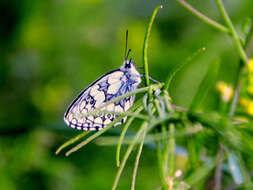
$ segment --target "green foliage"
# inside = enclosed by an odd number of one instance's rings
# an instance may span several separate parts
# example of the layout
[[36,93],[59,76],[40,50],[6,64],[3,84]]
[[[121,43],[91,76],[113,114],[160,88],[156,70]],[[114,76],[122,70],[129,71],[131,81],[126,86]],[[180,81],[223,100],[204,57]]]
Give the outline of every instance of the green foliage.
[[[175,190],[198,189],[252,189],[253,143],[251,102],[252,96],[249,90],[252,74],[249,67],[253,28],[250,20],[252,1],[248,0],[224,5],[221,0],[215,0],[224,25],[206,16],[218,14],[212,10],[206,13],[199,11],[189,3],[183,0],[176,0],[164,5],[155,7],[152,15],[149,1],[134,5],[130,2],[77,1],[73,2],[64,1],[38,2],[26,0],[22,7],[18,2],[6,7],[10,10],[12,6],[23,13],[9,30],[13,30],[5,40],[1,35],[2,42],[9,41],[8,48],[0,42],[2,64],[0,68],[2,90],[0,94],[4,111],[0,113],[3,135],[0,141],[0,189],[92,189],[130,189],[156,189]],[[146,86],[111,101],[99,108],[81,116],[100,114],[102,107],[131,95],[137,95],[137,100],[130,110],[121,114],[119,118],[102,130],[95,132],[76,132],[60,123],[67,102],[82,88],[94,79],[94,75],[111,69],[114,64],[118,67],[123,50],[123,43],[117,44],[125,30],[125,24],[130,31],[129,44],[133,48],[134,58],[137,63],[143,62]],[[207,26],[195,22],[183,9],[172,2],[177,2],[202,21],[218,31],[209,31]],[[215,86],[219,79],[233,84],[233,94],[227,93],[229,88],[223,87],[218,93]],[[113,129],[113,124],[127,115],[128,119],[124,126]],[[150,76],[166,83],[151,84]],[[56,150],[57,156],[53,154],[57,146],[68,138],[71,138]],[[198,5],[199,10],[205,9],[207,1]],[[116,145],[116,154],[112,149],[111,145]],[[242,37],[240,33],[238,25],[242,26]],[[67,149],[66,156],[59,154]],[[232,47],[228,39],[235,43]],[[151,15],[150,21],[145,20]]]
[[213,85],[216,80],[217,74],[218,76],[219,66],[219,60],[215,60],[211,62],[207,71],[207,73],[206,75],[200,84],[200,85],[196,93],[196,94],[193,99],[189,109],[189,112],[193,112],[197,111],[197,106],[201,103],[208,92],[208,91],[212,85]]

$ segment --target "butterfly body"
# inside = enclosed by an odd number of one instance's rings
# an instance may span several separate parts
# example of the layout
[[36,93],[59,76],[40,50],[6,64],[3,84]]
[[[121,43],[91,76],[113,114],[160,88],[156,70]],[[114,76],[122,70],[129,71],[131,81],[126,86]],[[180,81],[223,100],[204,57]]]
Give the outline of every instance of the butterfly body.
[[[78,97],[74,100],[67,110],[64,116],[64,120],[66,124],[73,128],[81,130],[99,130],[105,127],[115,119],[119,116],[115,114],[101,114],[94,116],[83,117],[81,116],[101,106],[105,103],[114,99],[122,95],[130,92],[136,90],[138,86],[141,82],[141,77],[139,73],[136,69],[133,61],[126,60],[120,68],[120,69],[112,71],[104,75],[95,81],[80,93]],[[130,96],[126,98],[108,105],[101,110],[116,112],[126,112],[133,104],[135,96]],[[119,121],[114,125],[118,125],[124,123],[126,119],[126,117]]]

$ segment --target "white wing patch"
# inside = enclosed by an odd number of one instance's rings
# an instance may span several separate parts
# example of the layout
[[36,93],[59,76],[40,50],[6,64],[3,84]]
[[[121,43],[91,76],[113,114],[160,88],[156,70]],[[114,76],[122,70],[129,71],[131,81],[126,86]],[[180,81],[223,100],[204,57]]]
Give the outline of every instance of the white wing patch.
[[[113,99],[131,91],[136,89],[137,87],[133,87],[128,83],[127,82],[127,78],[124,72],[119,70],[110,73],[103,76],[83,91],[73,102],[68,109],[64,116],[64,120],[70,127],[75,128],[81,130],[99,130],[105,127],[115,119],[119,116],[118,115],[112,114],[102,114],[95,116],[82,117],[82,115],[91,111],[99,107],[105,103]],[[117,102],[113,103],[109,105],[101,110],[120,112],[124,112],[128,110],[133,104],[135,96],[131,96]],[[125,122],[127,117],[124,117],[121,121],[117,122],[114,126],[122,124]]]

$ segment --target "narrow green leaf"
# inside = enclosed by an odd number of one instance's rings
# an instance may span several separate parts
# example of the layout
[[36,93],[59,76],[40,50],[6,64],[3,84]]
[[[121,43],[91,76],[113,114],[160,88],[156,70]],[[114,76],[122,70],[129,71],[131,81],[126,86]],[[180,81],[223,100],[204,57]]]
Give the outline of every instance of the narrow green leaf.
[[196,111],[197,108],[206,95],[208,91],[215,81],[218,74],[219,68],[219,61],[218,59],[214,59],[209,65],[207,72],[198,89],[194,97],[193,98],[189,111],[192,112]]
[[128,147],[128,148],[123,158],[123,160],[120,166],[116,175],[112,189],[113,190],[115,190],[117,187],[120,177],[125,166],[126,162],[132,151],[136,143],[140,138],[143,133],[144,129],[146,129],[147,125],[147,122],[143,122],[143,123],[140,128],[138,132],[137,131],[136,135],[129,146]]
[[63,149],[76,142],[80,139],[84,137],[85,136],[91,132],[89,131],[85,131],[75,137],[69,140],[62,145],[57,149],[55,153],[56,155],[60,153]]
[[[134,117],[132,117],[129,119],[128,120],[124,127],[122,131],[119,139],[117,144],[116,155],[116,164],[118,168],[120,165],[120,154],[121,146],[125,136],[127,130],[129,126],[130,126],[134,119]],[[143,107],[142,106],[138,108],[137,109],[135,112],[136,114],[137,112],[137,114],[143,110]]]
[[146,126],[148,125],[145,125],[145,126],[142,137],[141,138],[141,143],[140,143],[138,152],[136,158],[135,165],[133,173],[132,182],[131,190],[135,190],[135,187],[137,172],[139,164],[140,157],[142,152],[143,147],[146,134]]
[[118,122],[126,116],[119,116],[118,118],[114,120],[109,124],[107,125],[108,126],[90,136],[82,142],[77,145],[69,150],[65,155],[68,156],[72,153],[78,150],[90,142],[97,137],[101,135],[112,127],[114,126],[114,124]]
[[209,175],[209,174],[214,168],[216,164],[217,163],[213,160],[210,160],[209,162],[201,166],[197,169],[189,176],[185,179],[185,181],[188,185],[193,186],[197,184],[203,179]]
[[172,177],[173,177],[174,173],[175,165],[175,148],[176,144],[175,139],[175,128],[174,124],[170,124],[170,129],[169,134],[170,136],[168,144],[169,148],[168,146],[169,163],[169,176]]
[[154,10],[149,22],[148,27],[147,27],[144,39],[143,48],[143,62],[145,77],[145,82],[146,86],[149,86],[149,80],[148,63],[147,53],[148,47],[148,41],[150,36],[151,30],[155,17],[157,13],[160,8],[164,8],[160,5],[158,6],[154,9]]
[[249,18],[246,18],[242,24],[242,32],[245,37],[248,36],[250,29],[252,25],[252,21],[251,18],[247,17]]
[[202,53],[205,52],[206,49],[204,48],[200,48],[184,61],[182,63],[176,64],[170,73],[166,81],[164,88],[166,90],[168,90],[170,86],[171,82],[177,73],[189,63],[191,63],[193,60],[195,58]]

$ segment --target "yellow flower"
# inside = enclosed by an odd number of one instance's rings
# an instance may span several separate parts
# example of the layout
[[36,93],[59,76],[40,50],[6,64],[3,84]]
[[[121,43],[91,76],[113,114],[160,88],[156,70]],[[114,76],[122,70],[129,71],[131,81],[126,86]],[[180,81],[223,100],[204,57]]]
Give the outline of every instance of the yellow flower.
[[239,102],[240,102],[240,104],[244,107],[248,107],[249,103],[249,102],[250,101],[245,98],[241,98]]
[[247,113],[252,116],[253,116],[253,102],[251,101],[250,101],[248,106],[247,109]]
[[250,73],[253,73],[253,58],[251,58],[250,60],[249,58],[248,64],[248,68]]
[[240,104],[244,107],[246,111],[249,115],[253,116],[253,101],[243,98],[241,99],[240,100]]
[[251,85],[247,87],[247,90],[249,94],[253,94],[253,85]]
[[220,93],[221,93],[221,97],[224,102],[228,102],[230,99],[231,101],[231,99],[233,95],[233,91],[232,87],[224,82],[220,81],[222,82],[218,82],[217,84],[217,88]]

